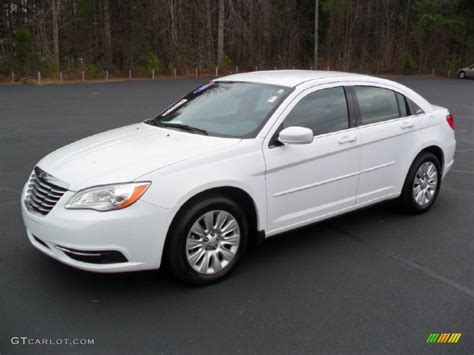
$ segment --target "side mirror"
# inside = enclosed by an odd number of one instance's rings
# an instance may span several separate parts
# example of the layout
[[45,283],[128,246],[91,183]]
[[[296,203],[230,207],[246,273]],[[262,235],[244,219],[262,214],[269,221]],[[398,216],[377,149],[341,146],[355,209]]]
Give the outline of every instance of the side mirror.
[[284,144],[308,144],[313,142],[314,136],[313,131],[308,128],[297,126],[293,126],[283,129],[279,134],[278,140]]

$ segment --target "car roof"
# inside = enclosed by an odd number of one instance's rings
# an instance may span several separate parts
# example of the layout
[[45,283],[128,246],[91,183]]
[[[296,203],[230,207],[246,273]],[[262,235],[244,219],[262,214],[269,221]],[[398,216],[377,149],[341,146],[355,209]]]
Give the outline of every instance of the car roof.
[[374,79],[374,77],[358,74],[334,71],[308,70],[269,70],[267,71],[259,71],[244,73],[230,75],[214,80],[217,81],[226,81],[249,82],[283,86],[290,87],[294,87],[310,80],[325,79],[345,79],[349,80],[354,79],[361,79],[366,78]]

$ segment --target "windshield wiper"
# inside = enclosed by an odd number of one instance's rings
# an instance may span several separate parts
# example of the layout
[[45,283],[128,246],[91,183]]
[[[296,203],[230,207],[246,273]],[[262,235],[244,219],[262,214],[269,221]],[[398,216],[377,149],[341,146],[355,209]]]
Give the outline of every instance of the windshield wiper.
[[171,123],[160,121],[151,121],[150,123],[160,127],[165,127],[174,128],[189,132],[194,133],[205,135],[208,135],[208,132],[206,130],[179,123]]

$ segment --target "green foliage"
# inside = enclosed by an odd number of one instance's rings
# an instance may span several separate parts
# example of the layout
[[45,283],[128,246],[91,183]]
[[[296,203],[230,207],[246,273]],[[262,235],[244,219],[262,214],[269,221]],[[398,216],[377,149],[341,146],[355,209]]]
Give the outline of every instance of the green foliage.
[[437,35],[447,30],[450,38],[456,41],[456,37],[462,38],[465,31],[465,23],[458,14],[456,16],[456,7],[459,1],[457,0],[419,0],[414,2],[412,8],[416,15],[416,21],[412,22],[412,29],[411,36],[421,45],[426,44],[426,41],[435,40]]
[[412,74],[416,71],[417,67],[415,59],[414,59],[410,53],[406,53],[403,64],[404,74]]
[[420,71],[427,72],[434,68],[441,70],[449,69],[449,65],[454,65],[452,61],[446,65],[446,57],[463,51],[463,44],[465,40],[467,32],[467,25],[471,20],[467,20],[459,10],[458,12],[459,0],[416,0],[413,4],[412,9],[415,15],[411,22],[411,30],[410,35],[416,44],[418,55],[418,68]]
[[286,26],[284,20],[284,1],[280,0],[275,2],[273,11],[272,12],[271,20],[271,24],[274,34],[278,34],[284,30]]
[[[98,59],[94,54],[94,44],[96,40],[95,21],[97,21],[95,14],[96,10],[94,6],[95,2],[88,0],[77,0],[76,5],[75,25],[74,30],[69,40],[75,43],[67,43],[72,46],[70,55],[76,60],[81,57],[86,62],[94,62]],[[79,77],[82,70],[86,71],[87,68],[79,68]],[[60,48],[64,52],[65,47],[63,42]],[[78,71],[78,68],[74,69]]]
[[460,59],[457,55],[453,54],[448,57],[447,63],[447,67],[450,72],[451,70],[451,75],[455,75],[458,69],[462,66],[461,63]]
[[321,3],[321,9],[324,13],[328,13],[332,11],[334,8],[335,7],[334,0],[322,0]]
[[350,6],[349,2],[342,1],[328,0],[322,0],[321,6],[321,10],[326,13],[336,12],[337,13],[341,13],[347,10]]
[[159,57],[152,51],[150,51],[147,57],[147,68],[150,73],[154,69],[157,75],[160,70],[161,70],[161,62]]
[[16,69],[19,71],[24,73],[27,69],[27,67],[30,63],[31,57],[31,36],[29,31],[26,26],[21,26],[23,27],[18,28],[15,35],[16,62]]
[[233,65],[232,66],[232,61],[228,56],[224,54],[223,63],[224,68],[227,69],[231,69]]
[[101,69],[97,64],[93,63],[89,65],[87,69],[87,74],[88,78],[96,79],[98,77],[102,70]]
[[43,78],[57,78],[59,69],[55,63],[54,59],[51,57],[42,57],[40,60],[39,66],[39,70],[41,73]]

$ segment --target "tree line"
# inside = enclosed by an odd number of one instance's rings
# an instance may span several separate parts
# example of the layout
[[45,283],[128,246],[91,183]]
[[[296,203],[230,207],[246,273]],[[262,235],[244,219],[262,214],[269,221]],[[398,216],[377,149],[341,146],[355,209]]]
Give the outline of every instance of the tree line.
[[[415,73],[455,71],[459,66],[474,63],[474,1],[468,0],[186,0],[0,0],[0,79],[8,80],[12,71],[19,77],[30,76],[41,70],[43,77],[57,78],[60,71],[68,78],[79,78],[84,71],[88,78],[102,77],[105,70],[116,75],[126,75],[131,69],[135,76],[149,76],[152,70],[158,75],[170,75],[176,69],[180,73],[199,71],[213,71],[217,65],[221,72],[239,70],[281,68],[310,68],[316,61],[320,69],[330,68],[337,70],[379,73]],[[315,62],[315,47],[319,48]]]

